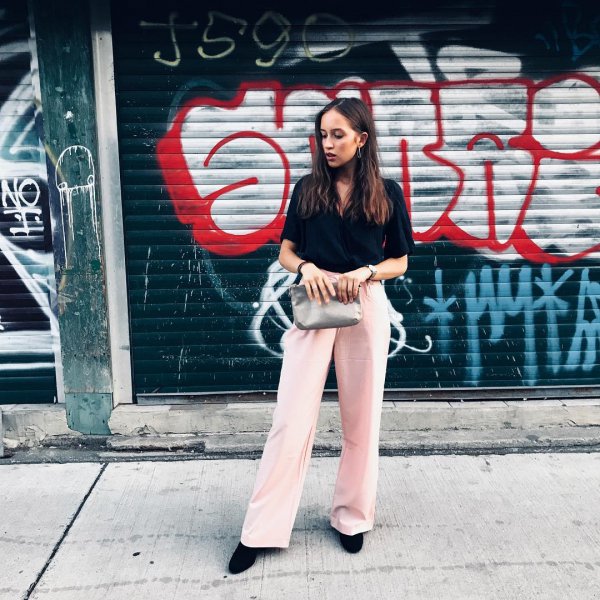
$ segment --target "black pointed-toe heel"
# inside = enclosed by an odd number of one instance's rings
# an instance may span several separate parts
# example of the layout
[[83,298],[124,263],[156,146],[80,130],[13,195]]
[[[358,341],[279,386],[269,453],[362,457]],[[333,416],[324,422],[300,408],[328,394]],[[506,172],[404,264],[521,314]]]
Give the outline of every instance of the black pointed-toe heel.
[[363,533],[358,533],[354,535],[347,535],[340,532],[339,533],[341,543],[345,550],[351,553],[356,553],[360,551],[363,545]]
[[248,547],[239,542],[239,543],[230,560],[229,567],[230,572],[236,574],[244,571],[251,567],[254,563],[258,552],[258,548]]

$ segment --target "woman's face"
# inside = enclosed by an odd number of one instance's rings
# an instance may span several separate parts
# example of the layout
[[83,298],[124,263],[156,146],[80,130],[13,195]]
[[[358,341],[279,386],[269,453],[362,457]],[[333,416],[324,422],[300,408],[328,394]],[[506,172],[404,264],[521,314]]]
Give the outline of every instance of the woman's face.
[[330,109],[321,118],[320,130],[322,138],[322,145],[328,165],[333,168],[338,168],[346,164],[355,159],[357,148],[363,145],[362,136],[366,137],[365,133],[361,134],[357,133],[352,127],[349,121],[340,113],[335,109]]

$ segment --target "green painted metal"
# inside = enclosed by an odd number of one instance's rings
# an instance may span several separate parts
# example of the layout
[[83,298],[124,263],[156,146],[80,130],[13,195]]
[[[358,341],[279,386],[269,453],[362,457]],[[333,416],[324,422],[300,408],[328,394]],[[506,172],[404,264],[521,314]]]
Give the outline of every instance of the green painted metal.
[[67,419],[70,427],[75,430],[85,434],[111,435],[111,432],[108,426],[108,419],[110,418],[112,407],[112,393],[70,393],[66,395]]
[[108,432],[107,421],[112,403],[112,393],[102,233],[102,220],[97,171],[97,144],[91,39],[88,3],[32,0],[32,6],[38,54],[44,137],[48,159],[50,207],[54,217],[55,269],[58,292],[58,310],[65,395],[69,427],[84,433],[103,434]]
[[[135,0],[125,3],[112,0],[112,27],[134,383],[137,396],[276,390],[280,373],[283,333],[290,327],[289,276],[277,263],[282,222],[276,220],[287,177],[292,183],[309,169],[314,114],[343,87],[355,87],[371,104],[376,120],[384,174],[401,182],[410,204],[417,244],[406,275],[385,283],[393,323],[386,382],[388,390],[444,391],[448,399],[460,398],[464,387],[489,398],[495,389],[520,389],[525,397],[537,394],[538,387],[597,387],[600,382],[600,271],[596,246],[599,238],[598,140],[600,40],[589,25],[598,14],[597,1],[509,2],[497,0],[422,3],[348,2],[326,7],[316,0],[299,3],[222,1],[217,12],[208,4],[171,0],[158,4]],[[325,388],[336,388],[332,369]]]
[[52,301],[55,284],[53,269],[47,265],[52,262],[52,243],[44,152],[35,125],[35,101],[32,77],[32,53],[28,42],[30,35],[27,4],[20,0],[3,0],[0,15],[0,162],[1,191],[0,198],[0,404],[44,404],[57,402],[55,347],[58,343],[57,330],[54,324]]

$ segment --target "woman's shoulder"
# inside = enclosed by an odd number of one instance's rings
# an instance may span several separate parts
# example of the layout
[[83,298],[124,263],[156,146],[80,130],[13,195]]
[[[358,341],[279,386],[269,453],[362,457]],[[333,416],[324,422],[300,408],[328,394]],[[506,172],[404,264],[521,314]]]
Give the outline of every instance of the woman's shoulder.
[[402,196],[402,191],[400,186],[396,180],[389,178],[383,178],[383,182],[387,193],[392,199],[399,196],[398,195]]
[[308,175],[304,175],[297,179],[293,185],[291,189],[291,203],[294,204],[298,202],[302,188],[303,184],[307,181]]
[[296,188],[300,189],[305,182],[309,180],[310,176],[310,174],[305,174],[297,179],[295,185]]
[[392,214],[404,203],[404,196],[401,187],[396,180],[388,178],[383,178],[384,185],[387,195],[391,202],[392,206]]

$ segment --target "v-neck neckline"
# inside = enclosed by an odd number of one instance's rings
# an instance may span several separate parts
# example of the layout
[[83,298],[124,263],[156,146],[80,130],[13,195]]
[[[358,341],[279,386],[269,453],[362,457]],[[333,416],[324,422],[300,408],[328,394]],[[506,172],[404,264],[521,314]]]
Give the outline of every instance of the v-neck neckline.
[[[342,201],[341,195],[339,191],[339,189],[337,189],[337,183],[336,186],[336,190],[339,198],[339,202],[336,206],[336,213],[342,220],[343,218],[343,214],[344,213],[340,214],[340,205],[339,205]],[[350,196],[346,193],[347,198],[345,203],[344,206],[344,211],[347,206],[349,201],[350,201]],[[347,184],[345,191],[347,192],[352,189],[351,188],[351,184]]]

